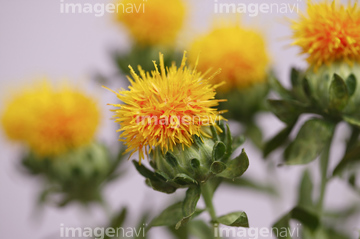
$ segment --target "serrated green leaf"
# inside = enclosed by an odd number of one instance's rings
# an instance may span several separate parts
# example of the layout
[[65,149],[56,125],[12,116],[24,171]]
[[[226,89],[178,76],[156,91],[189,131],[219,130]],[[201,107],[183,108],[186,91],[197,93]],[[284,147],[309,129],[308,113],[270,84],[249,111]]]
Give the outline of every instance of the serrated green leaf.
[[276,135],[267,142],[265,144],[263,152],[264,158],[266,158],[271,152],[275,150],[282,145],[287,141],[290,134],[292,130],[294,125],[289,125],[282,130]]
[[313,185],[310,173],[308,170],[305,170],[302,177],[299,189],[298,200],[298,205],[308,208],[313,206],[312,194],[313,192]]
[[214,239],[214,232],[212,228],[206,223],[203,221],[197,220],[195,220],[188,224],[188,229],[191,235],[195,236],[195,238],[202,239]]
[[347,104],[349,99],[349,95],[348,91],[347,86],[344,81],[339,75],[335,74],[334,74],[329,90],[330,104],[332,108],[334,108],[338,110],[342,110]]
[[270,75],[269,80],[269,84],[271,89],[272,89],[276,92],[283,98],[287,99],[291,99],[292,97],[291,92],[283,87],[276,77],[272,75]]
[[212,125],[211,124],[210,128],[212,135],[213,140],[215,140],[215,142],[218,141],[220,141],[220,138],[215,127]]
[[182,174],[177,174],[173,180],[176,183],[180,185],[184,185],[183,186],[191,184],[198,184],[196,180],[185,174],[181,173]]
[[[149,223],[148,228],[149,230],[151,227],[166,226],[173,226],[177,224],[183,217],[183,202],[179,202],[170,206],[165,209],[156,217]],[[201,209],[196,209],[192,216],[193,217],[195,217],[201,214],[205,210]]]
[[224,141],[227,146],[227,154],[231,154],[232,152],[232,150],[233,138],[228,124],[226,124],[226,130],[223,132],[226,134],[226,138],[224,140],[226,141]]
[[227,133],[225,124],[223,120],[220,120],[218,123],[218,125],[222,132],[220,135],[219,133],[220,139],[222,142],[226,141],[226,139]]
[[248,157],[245,152],[243,148],[242,151],[240,155],[234,159],[227,162],[226,166],[227,166],[225,170],[222,173],[218,174],[218,176],[230,179],[233,179],[240,176],[248,169],[249,165],[249,161]]
[[156,177],[155,172],[154,172],[150,170],[142,164],[140,166],[140,163],[134,160],[132,161],[136,169],[140,174],[146,178],[148,178],[152,180],[156,180],[154,181],[160,180]]
[[298,86],[300,83],[300,74],[298,70],[294,68],[291,69],[290,77],[293,88],[294,87]]
[[218,222],[224,225],[236,227],[249,227],[248,219],[246,213],[241,211],[239,212],[235,212],[224,215],[217,218]]
[[199,169],[200,167],[200,161],[198,159],[194,158],[195,159],[191,159],[190,162],[192,168],[195,169]]
[[168,226],[167,228],[174,237],[174,238],[179,239],[189,239],[190,235],[189,231],[188,226],[181,227],[178,229],[177,229],[173,226]]
[[200,198],[201,192],[200,187],[191,187],[187,190],[185,199],[182,205],[183,215],[184,217],[188,217],[192,215],[195,211],[197,203]]
[[226,152],[226,147],[224,143],[220,141],[217,141],[214,145],[212,153],[212,160],[214,161],[218,161],[222,160]]
[[291,218],[292,218],[299,221],[300,222],[304,225],[311,230],[315,230],[319,227],[320,223],[320,221],[317,215],[314,213],[301,207],[297,206],[291,212]]
[[269,109],[277,116],[280,120],[289,125],[293,125],[297,120],[299,116],[303,111],[304,113],[305,106],[299,102],[292,100],[268,100]]
[[[282,228],[288,228],[289,231],[290,229],[290,225],[289,223],[291,219],[294,219],[302,223],[303,226],[312,231],[314,231],[319,228],[320,224],[320,221],[317,215],[301,207],[297,206],[298,207],[293,208],[290,212],[281,217],[273,226],[273,228],[277,228],[279,232]],[[276,236],[280,239],[291,239],[291,237],[288,232],[284,235],[280,233]]]
[[310,162],[316,159],[316,157],[320,154],[332,135],[335,126],[331,123],[320,119],[311,119],[304,123],[299,132],[296,138],[287,148],[284,153],[285,160],[287,165],[305,164]]
[[156,217],[151,221],[148,227],[151,228],[151,227],[164,226],[171,226],[175,225],[178,221],[182,219],[183,215],[182,208],[182,202],[178,202],[170,206],[165,209]]
[[335,168],[333,172],[334,177],[335,176],[340,175],[342,171],[346,168],[346,166],[356,162],[360,162],[360,145],[357,145],[347,152],[339,163]]
[[350,74],[352,75],[349,75],[345,81],[349,95],[350,96],[352,96],[355,92],[357,86],[357,82],[356,78],[354,74]]
[[[289,224],[291,217],[290,213],[286,214],[277,221],[277,222],[271,227],[278,230],[279,232],[281,228],[286,228],[290,229],[290,224]],[[292,239],[290,235],[288,233],[284,234],[286,235],[278,233],[276,236],[280,239]]]
[[173,167],[177,167],[178,165],[177,159],[176,158],[174,154],[169,151],[167,151],[165,155],[165,158],[168,163]]
[[210,171],[215,174],[218,174],[222,172],[226,169],[226,164],[222,162],[218,161],[214,161],[216,162],[213,162],[210,168]]
[[236,137],[233,139],[232,148],[234,150],[235,150],[243,144],[245,144],[243,143],[247,140],[246,139],[243,135]]
[[175,192],[177,188],[167,183],[162,181],[158,181],[154,180],[154,181],[148,178],[145,181],[147,185],[154,189],[154,190],[169,194],[173,193]]
[[200,199],[201,191],[200,187],[191,187],[187,190],[186,195],[186,196],[182,204],[182,219],[178,221],[175,228],[177,229],[182,226],[186,224],[194,214],[195,213],[197,204],[199,199]]
[[303,90],[306,96],[311,99],[313,98],[311,90],[309,83],[309,80],[305,77],[304,76],[302,83]]
[[170,179],[164,172],[157,170],[155,172],[156,177],[160,179],[165,182],[169,181]]

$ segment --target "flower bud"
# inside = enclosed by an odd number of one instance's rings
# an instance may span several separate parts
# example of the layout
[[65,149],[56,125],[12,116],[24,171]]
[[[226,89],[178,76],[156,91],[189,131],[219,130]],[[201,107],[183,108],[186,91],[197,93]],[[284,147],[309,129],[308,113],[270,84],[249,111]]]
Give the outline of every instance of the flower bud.
[[318,107],[326,113],[333,115],[355,115],[358,111],[358,106],[360,103],[360,87],[357,87],[357,81],[360,77],[360,64],[354,63],[351,67],[348,63],[342,62],[338,62],[328,65],[324,65],[315,70],[311,68],[306,72],[305,81],[305,91],[308,91],[309,96],[315,101]]
[[156,172],[152,172],[143,166],[134,161],[134,165],[141,174],[147,178],[146,183],[154,189],[162,192],[171,193],[178,188],[188,187],[192,185],[199,185],[205,183],[210,179],[217,176],[228,178],[232,178],[240,176],[248,168],[248,160],[244,151],[241,155],[241,160],[237,158],[233,160],[229,161],[230,156],[233,148],[239,146],[239,143],[233,142],[229,128],[227,125],[220,124],[220,128],[222,129],[223,133],[218,133],[214,126],[205,127],[204,131],[212,135],[212,138],[193,136],[194,143],[190,146],[185,146],[179,143],[171,150],[164,152],[157,146],[150,155],[151,159],[150,164]]
[[23,165],[32,173],[44,176],[46,180],[50,183],[50,187],[56,189],[53,193],[59,193],[63,195],[63,200],[77,200],[84,203],[101,199],[100,192],[100,187],[107,177],[111,168],[111,162],[108,154],[106,148],[102,145],[95,143],[75,149],[63,154],[49,158],[42,158],[34,154],[31,154],[23,160]]

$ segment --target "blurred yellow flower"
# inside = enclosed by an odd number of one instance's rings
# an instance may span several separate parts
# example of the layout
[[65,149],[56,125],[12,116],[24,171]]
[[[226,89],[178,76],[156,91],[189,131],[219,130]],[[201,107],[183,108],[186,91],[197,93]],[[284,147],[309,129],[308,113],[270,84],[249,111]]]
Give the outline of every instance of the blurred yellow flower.
[[82,93],[64,86],[60,89],[54,89],[47,81],[43,81],[42,83],[17,95],[7,106],[2,115],[2,125],[9,138],[23,142],[30,147],[33,152],[44,157],[57,155],[65,152],[73,148],[77,148],[90,142],[93,138],[97,127],[99,123],[100,114],[95,101]]
[[293,37],[294,41],[293,44],[300,46],[302,50],[301,54],[306,54],[308,63],[317,68],[323,64],[328,64],[340,60],[352,64],[352,62],[360,62],[360,10],[358,7],[356,1],[353,6],[349,1],[348,6],[337,4],[335,0],[331,3],[326,1],[321,3],[316,3],[308,2],[307,15],[301,13],[299,21],[292,21]]
[[217,85],[211,85],[207,76],[199,73],[195,70],[190,70],[186,65],[185,52],[183,58],[180,68],[177,68],[174,63],[169,69],[165,69],[163,55],[160,53],[160,70],[154,62],[156,71],[146,73],[139,67],[140,76],[136,74],[131,67],[131,74],[133,79],[129,78],[130,83],[129,90],[122,89],[118,92],[113,91],[122,102],[121,104],[110,104],[116,108],[114,117],[120,125],[120,129],[117,131],[122,131],[120,137],[127,147],[126,152],[131,152],[130,156],[137,151],[139,151],[139,161],[144,158],[144,149],[146,154],[150,153],[153,148],[159,146],[163,152],[171,151],[176,144],[182,144],[182,147],[193,145],[193,135],[211,137],[203,130],[203,126],[213,125],[216,120],[223,119],[215,107],[221,100],[215,99]]
[[29,117],[32,113],[32,110],[28,106],[31,100],[35,99],[36,95],[36,92],[30,91],[26,91],[21,94],[17,95],[13,100],[9,102],[4,111],[2,115],[1,122],[4,130],[8,138],[12,140],[18,140],[16,141],[23,140],[29,134],[27,124]]
[[243,28],[237,25],[233,25],[214,29],[209,33],[196,39],[190,46],[189,61],[193,63],[195,62],[198,55],[200,55],[201,60],[198,66],[199,71],[205,71],[211,67],[219,68],[223,69],[221,75],[215,78],[215,82],[225,81],[227,83],[218,90],[226,92],[235,88],[243,89],[255,83],[264,82],[266,78],[269,60],[265,47],[265,42],[262,36],[257,32],[253,30]]
[[[185,5],[183,0],[151,0],[147,1],[139,0],[119,0],[118,3],[125,7],[125,12],[121,11],[117,13],[117,20],[123,23],[127,28],[136,42],[143,45],[172,44],[174,41],[183,24],[185,16]],[[135,9],[126,11],[127,6],[139,6]]]

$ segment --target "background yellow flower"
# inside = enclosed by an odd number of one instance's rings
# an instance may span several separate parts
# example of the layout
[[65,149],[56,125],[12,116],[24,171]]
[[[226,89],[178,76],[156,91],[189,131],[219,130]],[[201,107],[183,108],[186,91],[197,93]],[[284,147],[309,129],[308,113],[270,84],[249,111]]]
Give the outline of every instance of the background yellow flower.
[[2,125],[9,138],[21,141],[28,145],[32,151],[41,156],[54,156],[65,152],[70,149],[78,147],[91,142],[99,122],[99,111],[94,100],[88,97],[81,92],[72,89],[68,87],[64,87],[57,89],[51,86],[46,80],[30,89],[28,89],[13,99],[7,106],[2,116]]
[[269,62],[269,59],[265,47],[265,42],[262,36],[257,32],[253,30],[243,28],[237,25],[233,25],[220,28],[216,28],[207,34],[196,39],[190,46],[189,61],[194,63],[198,55],[200,55],[200,61],[198,67],[199,71],[203,72],[211,68],[221,68],[221,74],[214,79],[216,83],[223,81],[227,83],[218,90],[227,91],[231,89],[237,88],[241,89],[256,83],[265,81]]
[[126,6],[132,5],[139,6],[144,3],[144,7],[137,12],[135,10],[130,13],[121,11],[117,13],[117,20],[123,23],[127,28],[136,42],[143,45],[172,44],[174,41],[179,31],[183,25],[186,10],[184,2],[181,0],[153,0],[149,1],[137,0],[121,0],[117,2],[124,5],[126,11]]
[[307,14],[301,14],[299,20],[292,21],[293,37],[294,40],[293,45],[298,45],[302,49],[301,54],[306,54],[308,63],[318,68],[323,64],[328,64],[340,60],[351,64],[360,61],[360,10],[355,2],[354,6],[350,3],[346,6],[340,4],[334,1],[330,5],[329,1],[318,3],[313,3],[309,2],[307,8]]

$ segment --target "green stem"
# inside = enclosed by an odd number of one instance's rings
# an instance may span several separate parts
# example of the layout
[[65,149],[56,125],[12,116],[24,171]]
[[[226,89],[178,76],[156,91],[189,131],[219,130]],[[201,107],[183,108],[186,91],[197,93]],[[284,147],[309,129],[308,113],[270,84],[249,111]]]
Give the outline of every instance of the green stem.
[[217,218],[214,206],[212,201],[213,195],[213,191],[210,184],[208,183],[206,183],[201,186],[201,191],[206,207],[206,209],[210,215],[213,226],[215,238],[220,238],[219,236],[219,232],[218,227]]
[[318,203],[318,212],[319,216],[321,216],[323,212],[324,204],[325,197],[328,180],[328,178],[327,173],[328,175],[329,158],[332,140],[334,135],[334,128],[332,132],[332,133],[321,155],[320,162],[320,170],[321,180],[320,195]]
[[212,201],[213,194],[212,190],[210,186],[210,184],[206,183],[205,184],[201,186],[201,191],[206,207],[206,209],[209,213],[211,217],[212,221],[216,221],[217,219],[214,207]]

